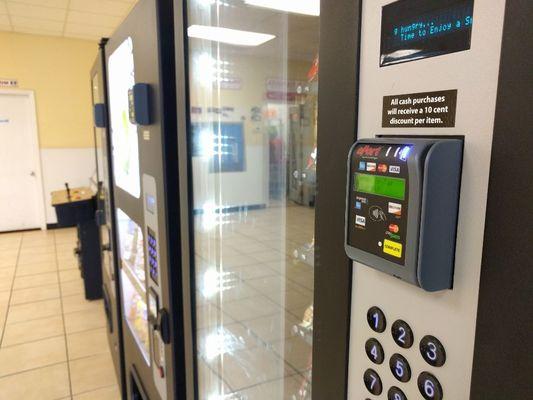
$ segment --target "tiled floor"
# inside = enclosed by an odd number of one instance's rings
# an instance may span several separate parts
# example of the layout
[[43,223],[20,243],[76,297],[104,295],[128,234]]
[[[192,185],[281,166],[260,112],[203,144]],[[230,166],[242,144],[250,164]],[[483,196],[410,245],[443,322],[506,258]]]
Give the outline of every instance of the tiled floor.
[[107,343],[103,306],[101,301],[86,301],[83,294],[83,285],[73,254],[76,238],[75,228],[46,231],[0,234],[0,399],[19,400],[52,400],[56,399],[91,400],[113,400],[120,399],[112,362]]
[[303,400],[311,398],[310,379],[312,345],[313,265],[314,209],[287,203],[259,210],[231,213],[201,214],[195,219],[197,302],[197,337],[199,353],[199,397],[203,400],[219,399],[230,400]]

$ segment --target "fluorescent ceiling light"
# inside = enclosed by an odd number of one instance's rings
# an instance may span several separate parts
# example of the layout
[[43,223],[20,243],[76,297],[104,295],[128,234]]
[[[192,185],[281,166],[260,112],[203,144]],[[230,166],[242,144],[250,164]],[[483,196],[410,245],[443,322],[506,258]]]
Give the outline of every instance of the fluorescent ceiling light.
[[258,46],[275,38],[274,35],[252,32],[219,27],[197,25],[188,26],[188,36],[196,38],[237,45],[242,46]]
[[245,3],[249,5],[273,9],[281,11],[296,13],[315,16],[320,16],[320,0],[245,0]]

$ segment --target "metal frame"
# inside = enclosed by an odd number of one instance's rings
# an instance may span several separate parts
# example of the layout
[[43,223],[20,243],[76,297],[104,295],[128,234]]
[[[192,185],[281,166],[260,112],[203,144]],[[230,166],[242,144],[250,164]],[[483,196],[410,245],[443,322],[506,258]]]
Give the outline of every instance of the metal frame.
[[[125,381],[124,354],[122,320],[122,305],[120,301],[121,297],[120,295],[121,291],[120,284],[118,276],[119,270],[118,258],[117,254],[118,248],[115,214],[114,191],[114,183],[112,150],[111,133],[109,127],[109,121],[107,68],[105,50],[105,46],[108,41],[108,38],[102,38],[99,43],[99,52],[96,60],[91,70],[91,79],[97,71],[101,72],[101,80],[103,84],[103,98],[105,99],[106,119],[106,149],[108,150],[107,161],[109,189],[108,193],[110,210],[112,217],[110,222],[112,229],[110,239],[113,252],[113,258],[115,278],[116,307],[113,311],[116,315],[117,326],[116,327],[119,345],[119,356],[120,354],[119,367],[120,373],[119,380],[120,392],[125,399]],[[96,145],[96,128],[94,134]]]

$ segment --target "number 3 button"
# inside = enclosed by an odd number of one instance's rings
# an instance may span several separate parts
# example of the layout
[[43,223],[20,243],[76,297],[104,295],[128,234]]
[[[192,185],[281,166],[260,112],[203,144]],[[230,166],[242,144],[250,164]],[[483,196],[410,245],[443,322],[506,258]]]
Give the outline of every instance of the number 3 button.
[[443,400],[443,391],[439,381],[438,382],[437,378],[428,372],[422,372],[418,378],[418,386],[419,390],[423,397],[427,400]]
[[446,353],[444,347],[440,341],[436,337],[429,335],[423,337],[420,343],[420,351],[422,356],[427,363],[435,367],[439,367],[443,366],[446,360]]
[[409,325],[404,321],[402,320],[398,320],[393,323],[391,330],[394,341],[401,347],[407,349],[411,347],[413,343],[413,333]]

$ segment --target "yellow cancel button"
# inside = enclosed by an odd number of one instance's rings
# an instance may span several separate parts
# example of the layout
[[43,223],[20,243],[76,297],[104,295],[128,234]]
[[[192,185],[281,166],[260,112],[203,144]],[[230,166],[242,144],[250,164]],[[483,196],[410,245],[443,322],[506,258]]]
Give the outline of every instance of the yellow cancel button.
[[383,248],[383,252],[398,258],[401,258],[402,254],[402,244],[386,239],[385,238]]

